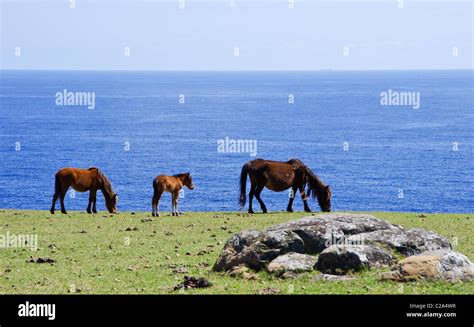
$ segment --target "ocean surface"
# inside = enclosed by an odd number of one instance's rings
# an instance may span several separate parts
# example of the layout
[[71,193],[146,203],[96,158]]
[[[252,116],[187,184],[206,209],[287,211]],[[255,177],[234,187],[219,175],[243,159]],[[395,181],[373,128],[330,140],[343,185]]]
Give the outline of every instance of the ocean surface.
[[[331,71],[309,72],[86,72],[52,71],[0,71],[0,208],[35,209],[49,210],[54,189],[54,173],[62,167],[99,167],[109,177],[118,196],[118,210],[147,211],[151,209],[152,179],[159,174],[192,173],[196,187],[193,191],[185,190],[179,209],[186,211],[238,211],[238,181],[241,167],[245,162],[257,158],[280,160],[299,158],[333,188],[333,210],[440,212],[474,212],[474,96],[473,71],[461,71],[407,71],[347,72]],[[73,92],[95,92],[95,108],[89,109],[85,106],[57,106],[56,93],[66,90]],[[420,109],[407,105],[381,105],[381,92],[420,92]],[[257,153],[228,153],[218,151],[218,141],[231,139],[257,141]],[[289,192],[276,193],[265,189],[261,196],[270,211],[286,210]],[[86,210],[88,194],[70,192],[65,201],[67,210]],[[170,211],[170,195],[166,193],[161,202],[160,211]],[[297,196],[293,209],[302,210],[302,200]],[[99,193],[98,210],[105,210],[103,198]],[[312,211],[319,211],[318,203],[310,201]]]

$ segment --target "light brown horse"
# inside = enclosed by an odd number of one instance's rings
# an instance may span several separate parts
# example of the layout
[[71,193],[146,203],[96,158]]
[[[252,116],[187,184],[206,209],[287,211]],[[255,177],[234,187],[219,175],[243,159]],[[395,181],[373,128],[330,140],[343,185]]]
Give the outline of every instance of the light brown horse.
[[[249,194],[249,207],[248,212],[253,214],[252,204],[253,196],[255,196],[259,203],[263,212],[266,213],[267,209],[260,196],[264,187],[276,192],[280,192],[292,188],[292,193],[286,210],[292,212],[292,206],[296,190],[299,190],[302,199],[304,204],[304,209],[307,213],[311,211],[307,203],[307,197],[317,198],[322,211],[327,212],[331,211],[331,190],[329,185],[325,185],[316,175],[316,174],[298,159],[292,159],[286,162],[282,162],[260,159],[256,159],[245,164],[242,168],[240,179],[240,197],[239,201],[241,209],[245,206],[246,198],[246,184],[248,175],[251,183]],[[307,187],[307,193],[305,196],[305,187]]]
[[178,201],[179,193],[183,186],[186,186],[190,190],[194,189],[194,185],[190,173],[182,173],[171,176],[163,175],[156,176],[153,182],[153,186],[154,192],[152,200],[152,216],[159,217],[159,203],[163,192],[167,192],[171,193],[172,197],[172,216],[178,216],[182,214],[178,210]]
[[64,215],[67,213],[64,206],[64,200],[66,193],[70,187],[79,192],[85,192],[89,191],[89,200],[87,208],[87,213],[97,213],[96,206],[96,198],[97,190],[101,190],[104,196],[107,209],[111,213],[116,213],[117,194],[113,191],[112,186],[108,178],[96,167],[92,167],[87,169],[71,168],[63,168],[58,171],[55,176],[55,190],[50,211],[53,215],[55,210],[55,204],[59,196],[61,211]]

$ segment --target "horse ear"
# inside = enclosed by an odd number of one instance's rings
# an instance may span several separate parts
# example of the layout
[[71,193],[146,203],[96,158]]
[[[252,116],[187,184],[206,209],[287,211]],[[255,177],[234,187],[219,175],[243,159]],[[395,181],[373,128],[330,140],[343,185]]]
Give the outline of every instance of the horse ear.
[[330,190],[330,185],[327,185],[326,188],[328,190]]

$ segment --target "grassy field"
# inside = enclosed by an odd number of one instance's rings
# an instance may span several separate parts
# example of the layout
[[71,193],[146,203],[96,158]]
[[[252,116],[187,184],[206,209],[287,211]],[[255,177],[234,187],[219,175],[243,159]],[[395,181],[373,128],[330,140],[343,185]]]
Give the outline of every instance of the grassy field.
[[[425,282],[398,283],[378,280],[380,271],[368,271],[356,274],[354,279],[346,281],[327,281],[316,279],[317,272],[304,274],[296,279],[280,279],[261,272],[255,281],[210,271],[223,245],[232,233],[251,228],[262,229],[270,225],[307,216],[305,213],[276,213],[241,216],[237,213],[188,213],[180,217],[163,216],[151,219],[150,214],[123,212],[117,215],[110,215],[102,212],[95,215],[77,212],[66,215],[57,214],[53,216],[45,211],[0,210],[0,234],[38,234],[38,251],[22,248],[0,248],[0,293],[85,294],[122,294],[126,293],[143,294],[179,294],[183,291],[173,291],[174,286],[182,281],[185,275],[207,278],[213,285],[208,288],[184,291],[190,294],[263,294],[268,293],[291,294],[474,294],[474,282],[463,283]],[[466,214],[426,214],[426,217],[412,213],[396,213],[374,212],[374,216],[409,228],[414,227],[432,230],[446,237],[456,244],[456,250],[474,260],[474,216]],[[29,262],[30,255],[34,258],[47,257],[55,260],[54,264]]]

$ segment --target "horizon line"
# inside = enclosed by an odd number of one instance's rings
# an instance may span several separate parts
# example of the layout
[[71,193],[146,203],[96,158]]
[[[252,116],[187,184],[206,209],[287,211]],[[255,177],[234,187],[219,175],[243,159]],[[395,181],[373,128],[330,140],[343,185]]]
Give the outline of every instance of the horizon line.
[[388,71],[392,72],[401,71],[474,71],[474,66],[469,68],[420,68],[392,69],[335,69],[329,68],[313,69],[301,70],[303,69],[273,70],[269,69],[255,70],[247,70],[243,69],[239,70],[198,70],[179,70],[166,69],[162,70],[158,69],[85,69],[49,69],[9,68],[0,68],[0,72],[7,71],[24,71],[47,72],[59,72],[63,71],[72,72],[187,72],[191,73],[200,72],[213,72],[217,73],[222,72],[222,73],[229,72],[235,73],[242,72],[299,72],[303,73],[308,72],[367,72]]

